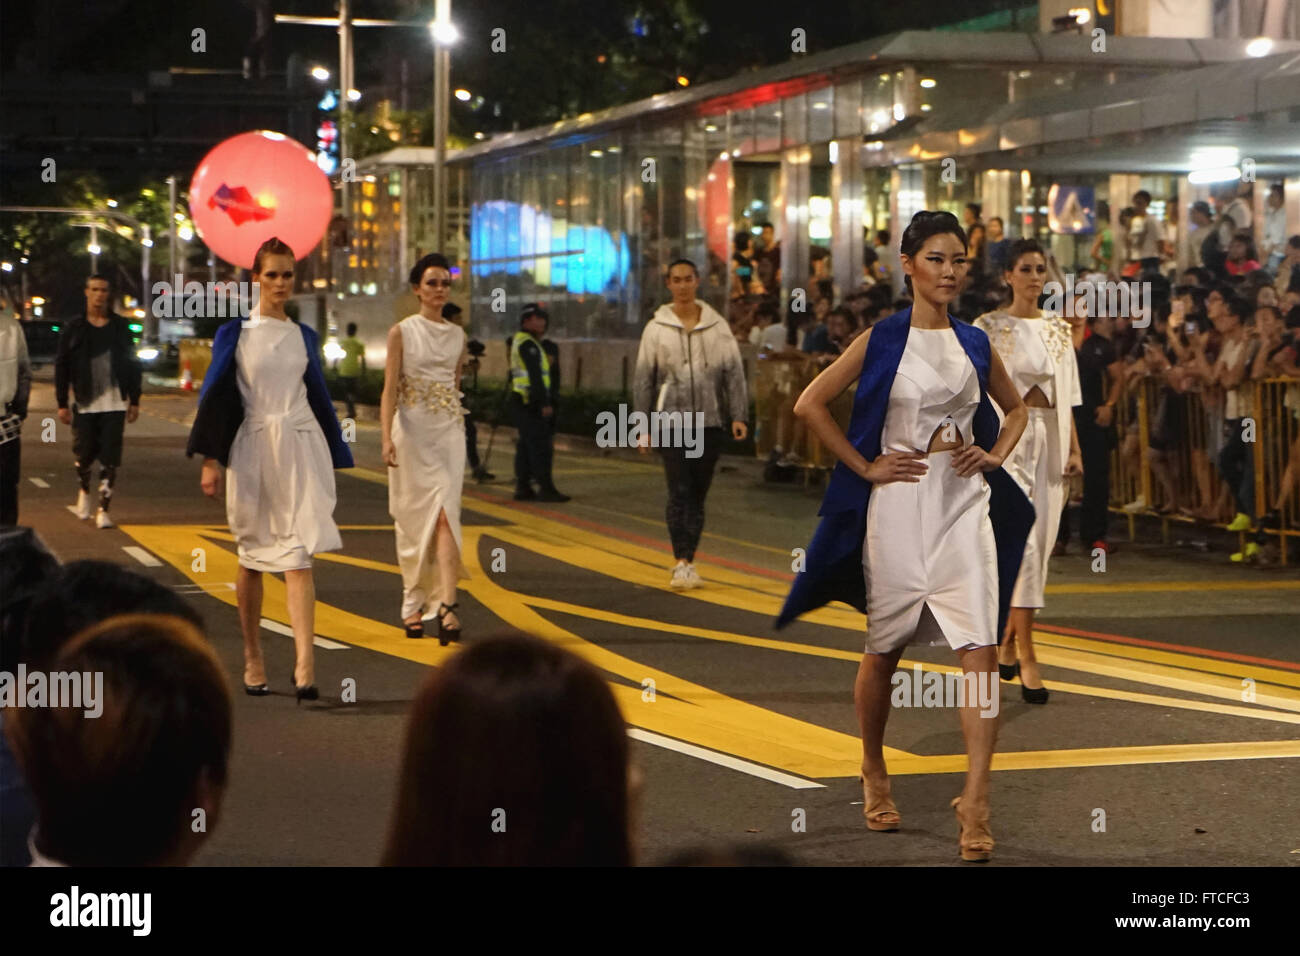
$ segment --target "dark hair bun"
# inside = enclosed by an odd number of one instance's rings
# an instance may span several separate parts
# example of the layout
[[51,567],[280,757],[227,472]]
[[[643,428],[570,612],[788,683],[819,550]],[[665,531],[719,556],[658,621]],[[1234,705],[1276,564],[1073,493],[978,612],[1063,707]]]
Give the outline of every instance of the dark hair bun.
[[946,233],[956,236],[965,248],[969,248],[968,238],[960,223],[953,214],[945,211],[933,211],[923,210],[916,213],[903,233],[900,243],[900,254],[911,257],[917,254],[927,240],[933,236]]

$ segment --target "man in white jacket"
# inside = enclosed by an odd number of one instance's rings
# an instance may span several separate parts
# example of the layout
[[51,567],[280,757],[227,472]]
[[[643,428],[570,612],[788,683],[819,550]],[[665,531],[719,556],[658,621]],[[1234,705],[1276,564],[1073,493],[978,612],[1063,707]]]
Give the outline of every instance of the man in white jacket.
[[[692,563],[704,525],[704,503],[729,424],[733,440],[743,441],[747,435],[748,397],[745,374],[737,343],[726,321],[706,303],[697,299],[698,271],[692,261],[680,258],[670,265],[666,281],[673,301],[660,307],[644,329],[639,348],[634,381],[634,410],[650,417],[657,412],[661,421],[674,413],[681,413],[665,441],[659,428],[652,429],[663,459],[668,488],[666,519],[677,565],[673,569],[671,587],[694,588],[702,582]],[[641,453],[648,453],[651,437],[643,432],[639,442]]]
[[32,372],[23,329],[15,317],[5,312],[0,312],[0,527],[16,525],[18,518],[18,490],[21,445],[20,432],[21,423],[27,414]]

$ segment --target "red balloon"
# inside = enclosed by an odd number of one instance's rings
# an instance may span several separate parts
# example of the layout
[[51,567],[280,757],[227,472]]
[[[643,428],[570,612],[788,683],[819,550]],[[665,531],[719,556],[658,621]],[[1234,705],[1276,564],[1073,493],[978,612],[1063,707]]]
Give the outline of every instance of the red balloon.
[[264,130],[239,134],[220,143],[201,160],[190,184],[190,215],[203,242],[221,259],[236,266],[251,269],[257,248],[268,238],[277,237],[289,245],[299,260],[309,254],[323,236],[332,215],[333,197],[329,180],[316,164],[314,156],[305,146],[282,134]]

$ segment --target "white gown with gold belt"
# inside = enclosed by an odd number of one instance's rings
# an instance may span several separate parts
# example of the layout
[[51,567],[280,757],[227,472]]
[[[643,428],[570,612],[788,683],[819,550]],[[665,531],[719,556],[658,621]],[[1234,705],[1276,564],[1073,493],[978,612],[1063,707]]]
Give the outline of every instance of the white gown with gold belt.
[[327,441],[310,407],[303,377],[308,361],[302,332],[294,321],[262,318],[256,309],[242,325],[235,355],[236,377],[245,415],[231,447],[226,484],[226,502],[229,525],[237,545],[239,564],[257,571],[279,572],[310,567],[312,554],[341,549],[342,541],[332,515],[336,501],[334,470]]
[[396,452],[397,468],[389,468],[389,510],[395,526],[397,555],[403,578],[402,619],[418,612],[430,617],[437,609],[439,584],[432,547],[439,516],[445,513],[459,553],[462,542],[460,515],[466,453],[466,438],[460,392],[455,387],[457,366],[465,344],[465,331],[453,322],[429,320],[417,313],[402,320],[398,326],[401,332],[403,356],[391,437]]
[[1063,474],[1069,456],[1073,406],[1082,404],[1076,356],[1068,323],[1060,316],[1048,315],[1038,318],[1015,317],[1002,310],[980,316],[974,323],[986,331],[1022,399],[1036,385],[1053,407],[1030,407],[1026,429],[1003,465],[1030,499],[1036,511],[1036,519],[1027,541],[1011,603],[1011,607],[1040,608],[1045,605],[1044,593],[1052,548],[1055,543],[1068,486]]

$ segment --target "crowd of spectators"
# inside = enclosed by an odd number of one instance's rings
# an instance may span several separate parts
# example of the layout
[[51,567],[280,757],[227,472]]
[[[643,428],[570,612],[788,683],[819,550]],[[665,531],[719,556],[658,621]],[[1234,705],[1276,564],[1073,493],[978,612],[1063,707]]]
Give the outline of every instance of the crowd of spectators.
[[[1300,480],[1300,362],[1296,350],[1300,323],[1300,235],[1286,239],[1283,185],[1268,185],[1262,217],[1251,216],[1251,184],[1233,182],[1212,189],[1211,200],[1188,205],[1186,230],[1179,230],[1178,202],[1166,202],[1163,221],[1152,212],[1153,196],[1139,189],[1116,217],[1120,228],[1112,230],[1108,203],[1097,204],[1097,232],[1083,260],[1069,267],[1075,283],[1126,283],[1131,292],[1129,308],[1114,316],[1090,316],[1076,331],[1076,344],[1097,333],[1111,341],[1104,391],[1114,391],[1124,413],[1107,420],[1123,475],[1136,475],[1144,465],[1151,470],[1152,501],[1141,494],[1123,506],[1128,512],[1174,514],[1255,534],[1233,561],[1259,559],[1267,530],[1278,527]],[[799,362],[815,374],[874,323],[911,303],[894,293],[889,232],[878,229],[864,245],[860,285],[840,291],[832,281],[829,251],[813,245],[808,279],[788,291],[782,319],[779,248],[767,223],[757,244],[747,232],[738,233],[729,319],[737,341],[753,344],[760,356]],[[1010,301],[1004,273],[1011,241],[999,217],[983,218],[979,203],[967,204],[963,219],[970,241],[966,281],[953,307],[953,316],[967,322]],[[1269,501],[1255,502],[1255,445],[1267,429],[1287,447],[1285,470]],[[799,422],[778,420],[774,464],[802,466]],[[1255,381],[1282,378],[1282,415],[1273,407],[1254,409]],[[1147,403],[1148,447],[1143,455],[1137,397],[1143,388],[1154,389],[1155,401]],[[1049,277],[1065,286],[1066,274],[1049,253]],[[752,262],[768,256],[763,280]]]

